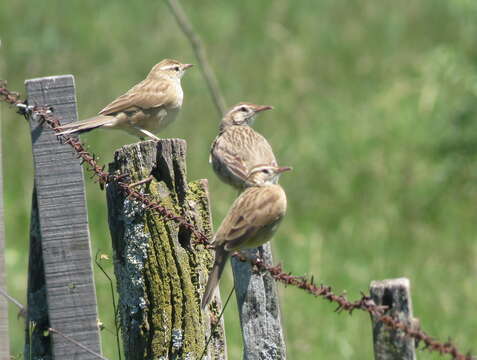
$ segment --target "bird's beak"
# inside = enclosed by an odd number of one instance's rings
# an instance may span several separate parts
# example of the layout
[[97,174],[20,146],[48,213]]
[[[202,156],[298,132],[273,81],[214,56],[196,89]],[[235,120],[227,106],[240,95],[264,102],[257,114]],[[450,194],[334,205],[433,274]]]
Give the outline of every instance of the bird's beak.
[[183,69],[185,70],[189,68],[195,66],[192,64],[183,64]]
[[292,169],[292,167],[280,167],[275,171],[278,173],[282,173],[287,171],[291,171]]
[[273,108],[272,106],[264,105],[260,105],[255,108],[255,113],[257,113],[268,110],[272,110]]

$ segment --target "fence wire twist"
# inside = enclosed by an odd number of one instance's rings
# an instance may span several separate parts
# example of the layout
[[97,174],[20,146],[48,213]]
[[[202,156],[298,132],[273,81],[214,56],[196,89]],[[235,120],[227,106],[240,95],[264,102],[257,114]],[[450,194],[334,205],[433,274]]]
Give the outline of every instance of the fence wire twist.
[[[239,261],[251,263],[257,271],[266,272],[276,281],[299,288],[314,296],[323,298],[337,305],[336,312],[346,312],[350,314],[355,310],[364,311],[374,316],[378,316],[380,321],[390,328],[403,331],[406,336],[415,339],[417,348],[421,343],[424,349],[442,354],[447,354],[456,360],[476,360],[469,353],[465,354],[459,351],[451,341],[441,342],[435,339],[420,329],[416,329],[386,314],[387,306],[377,306],[372,298],[363,293],[360,299],[353,301],[348,300],[346,296],[335,294],[330,286],[316,285],[313,278],[308,279],[302,276],[294,276],[290,273],[284,272],[280,264],[274,266],[265,264],[261,259],[251,259],[240,253],[235,253],[231,256],[236,257]],[[96,160],[96,156],[92,153],[87,151],[84,146],[77,138],[67,135],[61,135],[57,138],[63,143],[71,146],[81,160],[81,163],[85,163],[88,170],[100,185],[102,189],[108,184],[114,182],[127,197],[139,201],[149,210],[155,211],[166,218],[175,222],[191,231],[196,238],[195,244],[202,244],[209,247],[208,237],[183,217],[176,215],[159,203],[154,201],[137,191],[126,180],[129,174],[111,174],[105,171],[105,165],[100,166]],[[18,113],[26,117],[32,116],[37,118],[41,123],[48,125],[54,132],[59,132],[60,118],[54,115],[53,108],[46,106],[31,106],[21,99],[19,93],[8,90],[4,81],[0,80],[0,100],[16,107]]]

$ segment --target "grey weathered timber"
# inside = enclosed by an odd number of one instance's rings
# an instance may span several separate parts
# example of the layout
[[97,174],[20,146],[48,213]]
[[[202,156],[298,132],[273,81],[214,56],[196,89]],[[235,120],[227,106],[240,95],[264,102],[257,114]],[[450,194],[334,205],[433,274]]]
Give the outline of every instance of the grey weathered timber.
[[[384,305],[388,307],[384,314],[397,319],[410,326],[414,326],[417,322],[413,319],[412,308],[412,304],[410,292],[410,281],[406,278],[400,278],[378,281],[373,281],[370,286],[371,297],[377,305]],[[379,321],[379,316],[372,316],[373,333],[374,351],[376,360],[415,360],[415,343],[413,339],[408,337],[400,330],[393,330],[388,327]]]
[[[200,299],[207,280],[208,270],[213,260],[213,254],[205,246],[194,243],[195,237],[186,227],[151,210],[145,210],[140,202],[127,198],[116,183],[110,183],[107,188],[109,222],[113,244],[115,268],[119,297],[119,308],[125,355],[127,360],[146,359],[199,359],[220,309],[220,302],[213,314],[200,311]],[[128,173],[131,182],[135,183],[152,176],[152,181],[133,187],[150,198],[166,207],[171,214],[182,216],[210,238],[212,227],[210,213],[207,180],[187,182],[185,157],[187,144],[181,139],[165,139],[158,142],[148,141],[124,146],[116,152],[109,169],[111,173],[118,174]],[[222,321],[213,333],[206,359],[226,359],[226,353],[224,329]]]
[[[3,199],[3,184],[2,161],[1,123],[0,126],[0,287],[6,289],[5,260],[5,247],[4,224]],[[7,300],[2,296],[0,296],[0,360],[6,360],[10,359],[9,347],[8,324],[8,309]]]
[[[279,303],[275,281],[268,273],[256,273],[249,262],[242,262],[232,257],[232,267],[243,338],[244,349],[243,360],[267,360],[286,359],[286,347],[282,330]],[[250,258],[260,257],[268,265],[272,265],[273,261],[270,242],[257,248],[240,251]]]
[[[45,288],[49,321],[51,327],[85,346],[95,352],[100,353],[100,340],[97,322],[98,317],[91,259],[91,254],[82,167],[69,146],[59,144],[53,131],[42,124],[36,116],[31,116],[30,121],[35,177],[34,185],[38,212],[36,216],[32,214],[32,231],[39,226],[39,234],[32,234],[32,251],[41,250],[41,257],[30,260],[34,262],[43,261]],[[70,75],[66,75],[26,80],[28,104],[33,105],[45,105],[52,106],[55,114],[62,118],[62,124],[77,120],[74,78]],[[96,357],[61,336],[53,333],[51,354],[56,359],[92,359]],[[29,308],[36,297],[41,298],[43,289],[36,279],[38,274],[30,273],[29,280],[29,289],[38,293],[29,293]],[[28,308],[28,317],[33,320],[42,309]],[[31,272],[37,271],[41,266],[37,263],[29,268]],[[39,358],[43,354],[32,354],[32,358]],[[35,216],[39,222],[35,226]]]

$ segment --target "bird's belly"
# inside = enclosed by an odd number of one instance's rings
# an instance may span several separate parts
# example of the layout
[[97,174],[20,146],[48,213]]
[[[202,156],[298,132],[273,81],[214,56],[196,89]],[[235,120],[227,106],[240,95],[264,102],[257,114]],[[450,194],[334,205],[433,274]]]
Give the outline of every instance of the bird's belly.
[[166,113],[160,116],[160,120],[156,131],[160,131],[174,121],[178,113],[180,108],[171,108],[173,109],[163,110]]
[[280,218],[270,224],[267,225],[260,229],[255,236],[244,243],[245,246],[242,248],[254,248],[264,244],[272,238],[279,226],[282,219],[282,217],[280,217]]
[[167,110],[161,107],[160,108],[147,110],[140,110],[130,117],[129,125],[147,130],[153,133],[158,133],[168,125],[175,119],[179,109],[169,109]]

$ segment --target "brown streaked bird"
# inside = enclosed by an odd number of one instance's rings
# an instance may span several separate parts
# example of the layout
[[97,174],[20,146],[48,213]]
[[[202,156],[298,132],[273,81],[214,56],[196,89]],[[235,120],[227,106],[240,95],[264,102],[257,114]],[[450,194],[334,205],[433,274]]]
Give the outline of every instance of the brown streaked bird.
[[230,253],[237,250],[256,247],[265,243],[273,236],[285,214],[287,206],[286,194],[280,185],[276,184],[281,173],[292,169],[288,167],[266,166],[257,166],[252,169],[246,181],[247,187],[234,202],[214,236],[212,244],[215,249],[215,261],[209,276],[200,307],[205,308],[212,298]]
[[256,105],[251,103],[241,102],[230,109],[224,116],[220,125],[219,134],[214,141],[211,147],[209,161],[212,165],[215,172],[222,181],[240,190],[246,187],[246,178],[252,168],[258,165],[264,165],[277,166],[277,162],[271,146],[265,138],[251,127],[257,113],[273,108],[267,105]]
[[81,121],[61,126],[59,135],[66,134],[83,133],[98,128],[122,129],[141,138],[145,136],[158,140],[154,134],[159,132],[174,120],[183,103],[183,91],[181,85],[181,79],[185,72],[193,64],[183,64],[176,60],[165,59],[154,66],[145,79],[120,96],[100,111],[98,116]]

